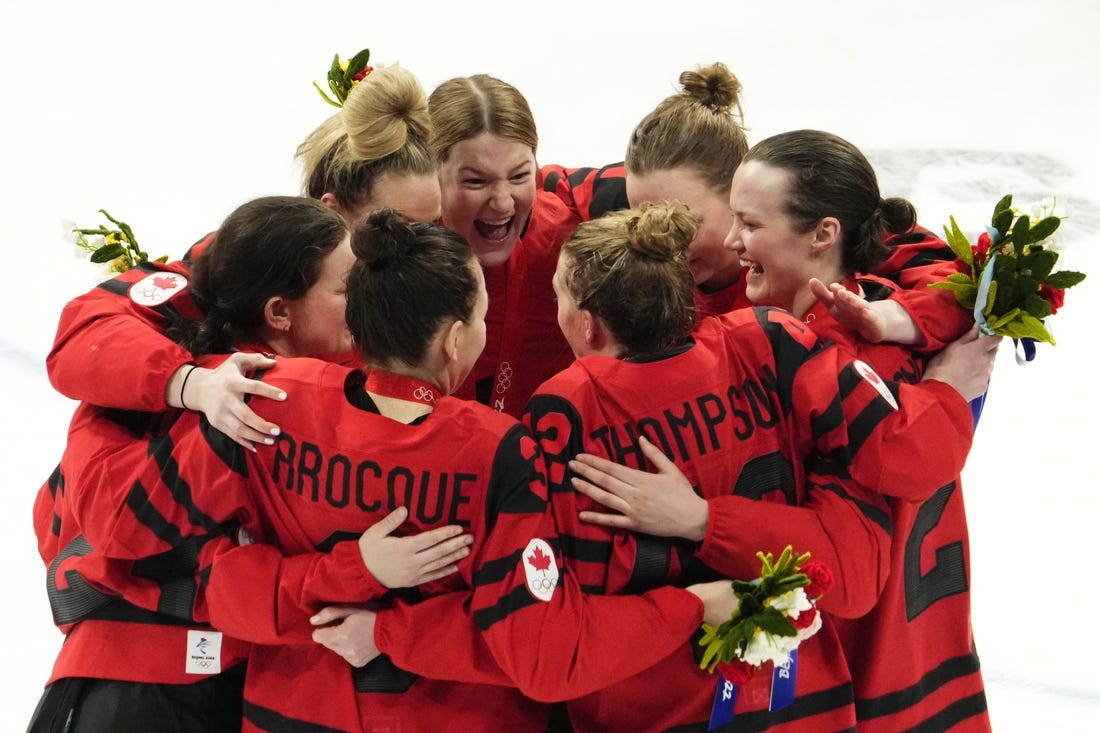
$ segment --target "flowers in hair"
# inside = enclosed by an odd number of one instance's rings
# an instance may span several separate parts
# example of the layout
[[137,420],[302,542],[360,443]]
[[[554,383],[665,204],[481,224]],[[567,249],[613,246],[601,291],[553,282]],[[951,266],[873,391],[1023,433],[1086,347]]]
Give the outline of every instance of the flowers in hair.
[[335,55],[327,74],[328,87],[334,97],[330,97],[315,81],[314,86],[325,101],[329,104],[336,107],[342,107],[352,89],[356,86],[374,70],[368,63],[370,55],[370,49],[363,49],[348,60],[341,61],[339,54]]
[[[149,261],[150,257],[139,245],[130,226],[126,223],[113,217],[104,209],[98,210],[115,228],[110,228],[101,224],[98,228],[85,228],[73,227],[71,231],[73,236],[72,241],[76,246],[91,253],[90,261],[99,264],[106,264],[110,273],[119,273],[127,271],[142,262]],[[167,262],[168,256],[164,255],[155,259],[156,262]]]

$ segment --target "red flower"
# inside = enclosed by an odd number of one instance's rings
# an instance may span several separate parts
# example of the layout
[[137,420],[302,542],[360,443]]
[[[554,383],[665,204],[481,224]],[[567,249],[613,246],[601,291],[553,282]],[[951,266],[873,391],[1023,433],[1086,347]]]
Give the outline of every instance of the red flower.
[[810,560],[800,569],[810,581],[805,590],[806,595],[811,599],[815,599],[819,597],[829,590],[833,583],[833,576],[827,566],[819,561],[814,560]]
[[1049,302],[1051,309],[1051,315],[1055,314],[1064,303],[1065,291],[1062,289],[1054,288],[1043,283],[1039,288],[1039,295]]
[[816,608],[812,608],[808,610],[800,612],[797,618],[792,618],[788,617],[788,619],[795,628],[800,630],[807,628],[812,624],[816,617],[818,612]]
[[975,266],[978,267],[984,265],[988,257],[988,253],[992,243],[988,232],[983,232],[978,238],[976,243],[972,246],[973,258]]
[[367,75],[373,71],[373,67],[368,65],[364,67],[361,71],[354,75],[353,78],[356,81],[362,81]]
[[715,670],[718,674],[721,674],[724,679],[733,684],[744,684],[750,679],[756,669],[744,661],[739,659],[734,659],[728,662],[720,662],[716,665]]

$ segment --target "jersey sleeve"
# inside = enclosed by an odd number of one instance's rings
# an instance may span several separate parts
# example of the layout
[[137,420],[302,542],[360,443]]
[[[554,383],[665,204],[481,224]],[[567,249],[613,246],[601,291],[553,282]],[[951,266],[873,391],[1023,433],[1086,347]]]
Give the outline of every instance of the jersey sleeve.
[[891,255],[876,273],[890,280],[902,289],[891,297],[910,315],[924,339],[920,351],[935,352],[961,336],[973,325],[973,316],[960,306],[951,291],[927,287],[932,283],[944,281],[955,270],[955,257],[947,243],[922,227],[915,227],[908,232],[892,236],[885,241],[891,249]]
[[52,386],[68,397],[101,406],[136,410],[159,411],[167,408],[164,397],[168,380],[181,366],[194,360],[189,352],[164,335],[165,329],[177,319],[195,319],[200,315],[186,287],[190,269],[182,262],[164,264],[147,262],[123,273],[67,303],[62,312],[53,346],[45,361]]
[[625,166],[621,163],[614,163],[598,168],[587,167],[569,168],[553,164],[540,167],[538,174],[538,184],[544,190],[553,193],[560,199],[584,221],[598,218],[609,212],[629,208],[625,185]]
[[702,604],[682,589],[662,588],[641,596],[585,597],[554,545],[559,544],[547,504],[545,476],[538,447],[525,429],[517,425],[503,440],[495,455],[486,531],[465,569],[473,588],[468,613],[456,613],[454,594],[434,597],[414,605],[397,607],[380,613],[375,633],[379,648],[399,665],[421,675],[437,677],[442,669],[452,679],[483,682],[493,671],[476,668],[476,659],[467,657],[480,642],[470,636],[470,621],[506,677],[525,694],[537,700],[555,701],[583,695],[624,679],[656,664],[686,642],[702,621]]

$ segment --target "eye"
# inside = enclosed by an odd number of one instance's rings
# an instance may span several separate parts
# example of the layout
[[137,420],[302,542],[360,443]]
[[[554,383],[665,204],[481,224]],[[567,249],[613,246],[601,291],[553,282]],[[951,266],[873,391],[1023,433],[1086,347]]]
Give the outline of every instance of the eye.
[[530,176],[530,172],[523,172],[512,176],[510,180],[515,183],[521,183],[525,182]]

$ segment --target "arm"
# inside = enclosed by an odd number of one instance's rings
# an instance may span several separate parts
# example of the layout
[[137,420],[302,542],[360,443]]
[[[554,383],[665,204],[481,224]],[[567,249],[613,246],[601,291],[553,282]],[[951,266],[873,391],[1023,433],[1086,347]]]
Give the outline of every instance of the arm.
[[609,212],[629,208],[625,185],[625,169],[622,163],[613,163],[600,168],[567,168],[554,164],[542,166],[538,172],[538,184],[542,189],[555,194],[560,199],[584,221],[598,218]]

